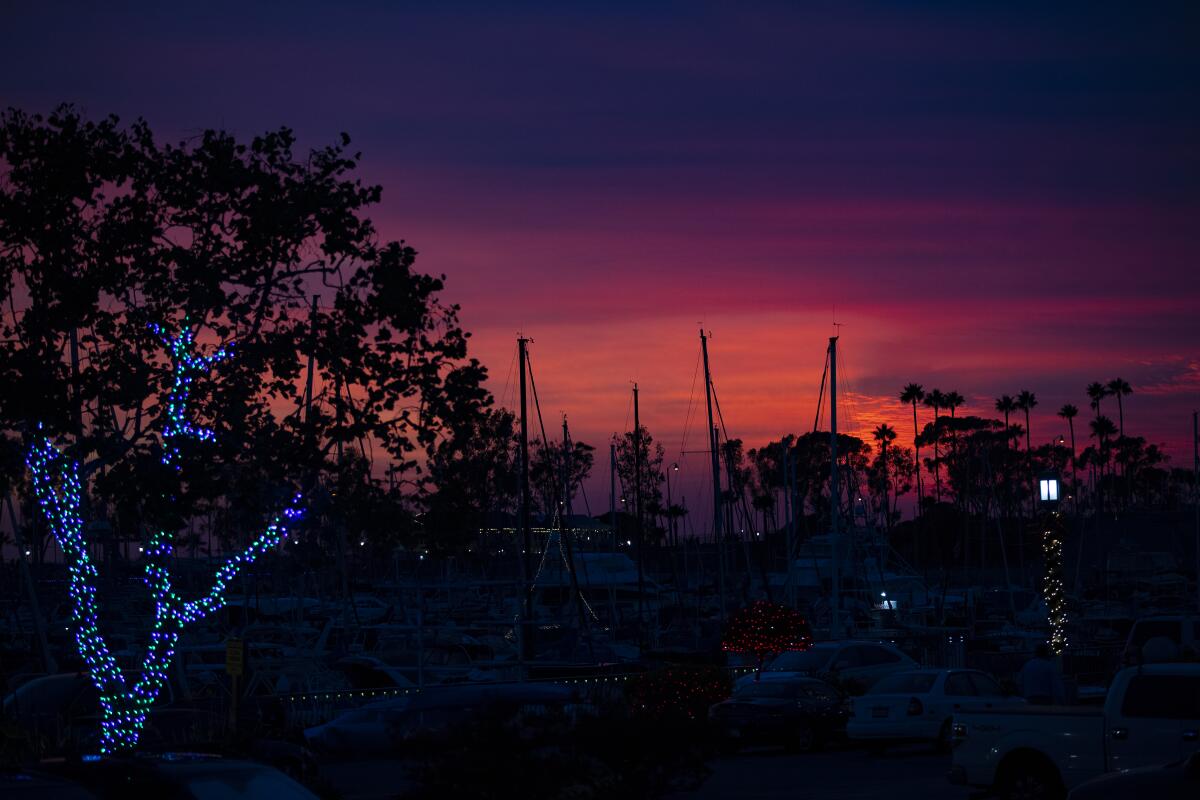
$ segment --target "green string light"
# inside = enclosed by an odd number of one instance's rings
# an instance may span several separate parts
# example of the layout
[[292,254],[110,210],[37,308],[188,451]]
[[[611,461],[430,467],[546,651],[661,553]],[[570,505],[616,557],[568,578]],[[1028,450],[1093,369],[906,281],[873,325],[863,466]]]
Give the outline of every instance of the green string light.
[[[167,672],[183,627],[224,606],[227,586],[244,568],[285,539],[289,527],[303,516],[300,495],[295,495],[285,509],[244,550],[230,557],[216,572],[211,589],[196,600],[186,601],[173,590],[170,568],[164,563],[173,550],[169,535],[161,529],[153,533],[143,555],[145,579],[155,604],[154,623],[138,680],[133,684],[118,664],[99,629],[99,609],[95,587],[99,574],[87,550],[81,513],[81,487],[79,463],[64,456],[41,432],[40,423],[27,457],[35,495],[67,562],[76,646],[101,699],[101,754],[130,750],[136,746],[150,709],[167,681]],[[193,378],[209,371],[214,364],[228,356],[230,348],[223,348],[206,357],[194,354],[194,334],[187,328],[170,338],[159,325],[150,328],[167,343],[175,378],[166,402],[167,417],[163,431],[163,463],[179,470],[179,439],[186,437],[211,442],[213,431],[190,423],[185,416]]]

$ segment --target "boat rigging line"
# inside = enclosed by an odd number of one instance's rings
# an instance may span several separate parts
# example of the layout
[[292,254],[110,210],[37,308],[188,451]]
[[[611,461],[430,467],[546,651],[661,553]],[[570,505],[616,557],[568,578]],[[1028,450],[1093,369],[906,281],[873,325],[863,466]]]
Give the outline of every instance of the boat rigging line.
[[827,347],[825,354],[824,367],[819,388],[819,392],[814,419],[813,434],[819,430],[819,425],[822,416],[825,388],[829,370],[829,351]]
[[680,444],[679,455],[681,459],[687,451],[686,444],[691,422],[695,407],[695,395],[696,383],[698,379],[701,361],[701,354],[698,350],[695,364],[687,409],[685,415],[685,419]]
[[[570,454],[566,449],[568,433],[565,416],[563,424],[564,432],[564,449],[562,467],[563,475],[561,488],[557,474],[558,470],[553,469],[555,461],[545,427],[530,354],[526,352],[527,371],[540,431],[542,435],[542,448],[550,473],[549,481],[552,492],[549,496],[562,499],[561,503],[556,504],[554,516],[558,523],[559,533],[559,550],[572,584],[572,588],[578,602],[590,612],[598,620],[579,587],[572,550],[568,541],[564,547],[564,538],[571,536],[567,530],[566,505],[569,501],[570,485]],[[534,591],[537,577],[541,572],[554,537],[550,534],[546,540],[537,573],[530,585],[529,592]],[[581,628],[585,626],[581,615]]]

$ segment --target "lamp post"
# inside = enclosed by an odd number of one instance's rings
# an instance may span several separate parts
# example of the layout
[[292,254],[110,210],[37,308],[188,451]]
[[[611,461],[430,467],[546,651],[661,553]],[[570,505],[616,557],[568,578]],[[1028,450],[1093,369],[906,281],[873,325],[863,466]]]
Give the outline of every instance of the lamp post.
[[1060,509],[1061,485],[1058,474],[1051,470],[1038,476],[1038,497],[1042,513],[1042,543],[1044,564],[1043,595],[1048,611],[1048,620],[1050,628],[1049,646],[1055,655],[1060,655],[1067,646],[1066,631],[1067,618],[1063,574],[1063,551],[1064,523]]
[[667,496],[667,507],[666,511],[668,526],[668,538],[671,546],[677,545],[677,538],[675,528],[671,490],[671,472],[680,470],[678,463],[672,463],[666,472],[665,477]]

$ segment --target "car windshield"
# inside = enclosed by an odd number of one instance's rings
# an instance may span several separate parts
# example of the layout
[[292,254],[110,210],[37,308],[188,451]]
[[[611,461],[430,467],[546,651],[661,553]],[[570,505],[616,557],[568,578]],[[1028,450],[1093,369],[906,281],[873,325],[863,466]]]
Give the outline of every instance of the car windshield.
[[740,687],[735,691],[734,696],[740,698],[796,698],[800,688],[797,684],[785,681],[762,681],[747,684]]
[[833,648],[816,647],[803,651],[791,651],[783,653],[776,657],[768,667],[769,671],[817,671],[824,668],[836,650]]
[[905,673],[886,677],[882,679],[873,686],[869,693],[874,694],[917,694],[929,692],[937,677],[936,673]]

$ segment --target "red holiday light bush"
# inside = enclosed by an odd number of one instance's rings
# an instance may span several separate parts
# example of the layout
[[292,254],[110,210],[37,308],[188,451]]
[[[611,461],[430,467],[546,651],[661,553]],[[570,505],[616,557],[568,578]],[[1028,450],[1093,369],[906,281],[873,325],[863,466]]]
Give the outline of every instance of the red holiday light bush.
[[721,667],[697,665],[674,665],[630,679],[626,690],[631,712],[636,716],[662,721],[681,720],[690,721],[703,720],[709,706],[728,698],[732,687],[729,672]]
[[761,599],[735,612],[728,622],[721,648],[727,652],[753,656],[756,660],[757,668],[756,679],[767,657],[786,651],[807,649],[813,642],[808,624],[802,615],[794,609]]

